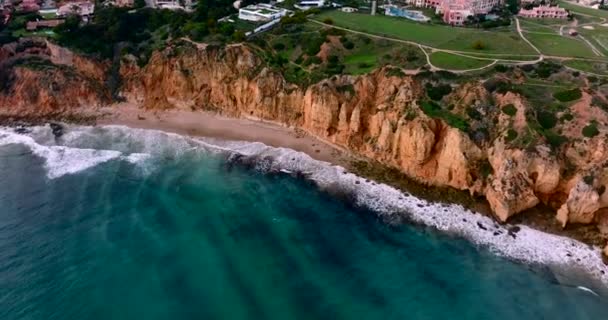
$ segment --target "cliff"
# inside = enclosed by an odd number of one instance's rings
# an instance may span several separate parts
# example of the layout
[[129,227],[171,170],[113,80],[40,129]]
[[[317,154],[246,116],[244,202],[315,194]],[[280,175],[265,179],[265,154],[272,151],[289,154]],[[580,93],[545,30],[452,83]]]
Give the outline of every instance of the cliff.
[[[557,112],[557,117],[571,119],[557,122],[551,130],[531,130],[530,117],[537,111],[520,93],[490,89],[477,81],[451,85],[453,90],[437,103],[429,103],[426,90],[438,81],[430,75],[408,76],[388,66],[363,76],[333,76],[305,88],[287,82],[280,73],[268,67],[254,50],[244,45],[230,45],[222,48],[184,42],[153,54],[148,64],[142,68],[125,56],[120,65],[121,85],[119,95],[125,99],[149,109],[166,109],[207,110],[234,117],[251,117],[273,121],[300,128],[322,139],[343,147],[354,153],[396,168],[423,184],[456,188],[485,197],[496,217],[502,222],[541,203],[555,210],[555,219],[561,226],[596,223],[605,231],[608,218],[604,212],[608,206],[608,142],[606,138],[608,113],[592,103],[592,98],[605,99],[601,94],[584,92],[581,99],[567,109]],[[109,65],[64,52],[47,44],[45,54],[54,67],[38,69],[15,63],[5,63],[1,73],[6,81],[0,93],[1,114],[14,115],[35,114],[41,116],[52,114],[77,112],[81,109],[108,105],[110,94],[104,85]],[[590,138],[581,133],[591,120],[598,132]],[[8,49],[4,49],[0,55],[5,62],[12,59]],[[561,132],[557,139],[552,132]]]

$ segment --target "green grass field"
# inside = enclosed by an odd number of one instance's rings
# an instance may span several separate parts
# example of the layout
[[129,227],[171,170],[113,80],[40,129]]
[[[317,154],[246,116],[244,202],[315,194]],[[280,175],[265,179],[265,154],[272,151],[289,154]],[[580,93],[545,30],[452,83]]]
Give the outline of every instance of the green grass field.
[[[519,18],[521,29],[532,32],[537,32],[552,33],[559,34],[559,30],[560,26],[555,24],[547,23],[543,23],[543,20],[537,19],[533,19]],[[562,25],[564,22],[562,20]],[[550,20],[553,22],[553,19]]]
[[[486,31],[475,29],[452,27],[448,26],[418,23],[401,18],[351,13],[345,13],[338,11],[328,11],[316,16],[315,20],[322,21],[330,17],[333,21],[334,25],[362,32],[404,40],[411,41],[438,48],[484,54],[507,53],[514,55],[522,54],[531,56],[535,53],[531,47],[520,38],[512,28],[503,29],[503,31]],[[481,41],[485,47],[482,51],[473,49],[473,45],[476,41]]]
[[546,55],[570,57],[597,58],[600,58],[592,52],[592,50],[582,41],[576,39],[563,36],[555,35],[532,33],[525,33],[525,37],[541,50]]
[[564,65],[581,71],[594,73],[601,75],[608,75],[608,63],[600,63],[578,60],[569,60],[564,62]]
[[593,30],[586,29],[581,27],[582,28],[577,28],[578,33],[589,41],[599,50],[603,52],[604,54],[608,56],[608,27],[606,27],[595,25]]
[[481,60],[473,59],[451,54],[443,52],[436,52],[431,54],[430,59],[432,64],[437,67],[446,69],[457,70],[477,69],[488,65],[492,63],[492,61],[486,60]]
[[608,11],[606,10],[599,10],[581,6],[567,2],[568,1],[558,0],[559,6],[560,6],[571,11],[572,12],[576,12],[601,18],[605,18],[608,19]]

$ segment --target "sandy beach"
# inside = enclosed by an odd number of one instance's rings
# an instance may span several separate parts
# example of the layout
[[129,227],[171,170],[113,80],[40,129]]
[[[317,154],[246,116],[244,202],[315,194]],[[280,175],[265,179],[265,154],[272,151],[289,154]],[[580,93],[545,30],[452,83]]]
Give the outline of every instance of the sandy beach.
[[270,146],[288,148],[308,154],[315,159],[346,167],[352,157],[343,149],[308,134],[304,130],[285,127],[275,123],[254,119],[240,119],[230,118],[202,111],[196,112],[175,109],[162,111],[142,109],[133,104],[121,103],[103,110],[104,116],[96,122],[100,125],[123,125],[134,128],[159,130],[194,137],[216,138],[226,140],[261,142]]

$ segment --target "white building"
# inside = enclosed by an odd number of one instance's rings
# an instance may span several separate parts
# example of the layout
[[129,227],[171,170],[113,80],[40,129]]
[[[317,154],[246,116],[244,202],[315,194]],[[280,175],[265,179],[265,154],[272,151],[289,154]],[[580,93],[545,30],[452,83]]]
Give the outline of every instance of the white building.
[[82,17],[85,16],[89,16],[93,15],[95,7],[94,3],[90,2],[76,2],[74,3],[69,3],[62,6],[57,10],[57,16],[64,17],[70,15],[77,15]]
[[260,3],[247,6],[243,8],[239,9],[239,19],[243,20],[261,22],[266,21],[270,21],[278,19],[288,14],[288,10],[283,9],[275,7],[271,5],[263,3]]
[[297,8],[303,10],[307,10],[313,8],[317,8],[324,7],[325,5],[325,0],[303,0],[298,3],[299,4],[293,5]]
[[350,13],[357,12],[358,10],[357,8],[349,7],[343,7],[339,9],[343,12]]

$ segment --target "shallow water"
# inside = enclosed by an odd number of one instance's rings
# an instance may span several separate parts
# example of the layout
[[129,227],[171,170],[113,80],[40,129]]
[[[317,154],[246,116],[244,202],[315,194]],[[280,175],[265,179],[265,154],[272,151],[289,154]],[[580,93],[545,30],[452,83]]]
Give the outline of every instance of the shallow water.
[[18,143],[0,143],[0,319],[257,319],[603,319],[608,313],[607,299],[557,282],[550,271],[508,261],[466,241],[419,226],[385,224],[372,212],[356,209],[322,192],[310,183],[282,173],[267,174],[227,160],[227,156],[175,137],[144,136],[104,130],[104,139],[74,131],[57,140],[43,129]]

